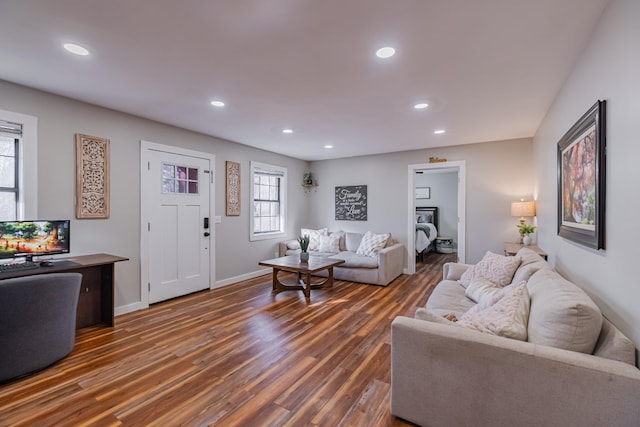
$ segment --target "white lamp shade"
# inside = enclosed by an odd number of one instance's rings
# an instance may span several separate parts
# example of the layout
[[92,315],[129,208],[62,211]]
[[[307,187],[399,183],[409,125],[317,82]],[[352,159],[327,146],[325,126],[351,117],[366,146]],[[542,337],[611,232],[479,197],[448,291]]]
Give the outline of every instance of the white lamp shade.
[[536,215],[536,210],[535,201],[519,201],[517,202],[512,202],[511,207],[511,216],[518,217],[532,217]]

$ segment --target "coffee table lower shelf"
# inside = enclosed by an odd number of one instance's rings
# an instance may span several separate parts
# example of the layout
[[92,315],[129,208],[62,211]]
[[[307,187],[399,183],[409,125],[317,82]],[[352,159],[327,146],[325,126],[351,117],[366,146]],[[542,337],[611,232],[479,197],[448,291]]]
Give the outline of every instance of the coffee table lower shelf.
[[[337,260],[320,257],[310,257],[308,262],[304,263],[300,261],[298,255],[287,256],[259,262],[259,265],[273,267],[272,278],[272,289],[274,294],[284,291],[295,290],[302,290],[306,299],[310,301],[310,291],[313,289],[332,288],[333,284],[333,267],[344,263],[344,260]],[[298,280],[295,284],[289,284],[281,282],[277,275],[281,271],[291,272],[297,274]],[[323,270],[328,270],[328,277],[323,281],[319,283],[311,283],[311,274]]]

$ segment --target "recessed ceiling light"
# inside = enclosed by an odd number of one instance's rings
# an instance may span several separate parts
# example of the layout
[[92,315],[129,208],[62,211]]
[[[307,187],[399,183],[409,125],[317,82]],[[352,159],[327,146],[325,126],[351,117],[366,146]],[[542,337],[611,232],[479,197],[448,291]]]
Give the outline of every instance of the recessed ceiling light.
[[86,56],[89,55],[89,51],[85,48],[79,45],[71,43],[67,43],[63,44],[63,46],[67,51],[76,55],[82,56]]
[[221,101],[218,100],[214,100],[210,102],[211,105],[215,107],[224,107],[225,105],[225,103]]
[[376,56],[383,59],[389,58],[395,54],[395,49],[392,47],[382,47],[376,51]]
[[333,145],[328,144],[323,147],[326,149],[332,149],[333,147]]
[[293,132],[293,130],[288,128],[285,129],[284,130],[283,128],[282,133],[287,134],[292,134]]
[[415,110],[416,109],[424,109],[428,107],[430,105],[427,103],[418,103],[414,105]]
[[444,134],[445,132],[445,130],[441,129],[437,130],[436,130],[432,133],[437,134]]

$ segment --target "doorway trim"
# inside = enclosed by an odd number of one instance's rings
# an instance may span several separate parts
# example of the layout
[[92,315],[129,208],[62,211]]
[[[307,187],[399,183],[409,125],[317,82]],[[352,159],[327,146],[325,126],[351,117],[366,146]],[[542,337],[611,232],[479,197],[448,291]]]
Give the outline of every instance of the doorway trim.
[[168,153],[208,159],[210,166],[209,208],[210,222],[213,226],[210,227],[211,239],[209,247],[209,252],[210,256],[209,261],[209,289],[215,288],[215,249],[216,235],[214,223],[212,219],[215,214],[215,155],[210,153],[203,152],[141,140],[140,151],[140,210],[141,214],[140,221],[140,233],[141,295],[141,300],[142,308],[149,308],[149,246],[148,225],[150,217],[148,210],[148,201],[144,195],[148,189],[144,187],[147,180],[145,177],[145,171],[148,170],[150,159],[150,151],[160,151]]
[[458,177],[458,237],[457,246],[458,262],[464,263],[466,258],[466,235],[465,230],[466,219],[465,214],[466,210],[465,206],[466,194],[466,161],[457,161],[417,164],[412,164],[408,165],[408,191],[407,242],[407,246],[409,255],[407,263],[406,274],[415,274],[415,237],[415,176],[417,170],[457,169]]

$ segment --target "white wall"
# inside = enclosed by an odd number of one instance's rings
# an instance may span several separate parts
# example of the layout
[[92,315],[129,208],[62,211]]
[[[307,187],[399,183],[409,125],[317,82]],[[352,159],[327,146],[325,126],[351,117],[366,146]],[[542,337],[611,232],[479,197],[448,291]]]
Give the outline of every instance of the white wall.
[[[318,181],[317,191],[310,194],[310,210],[308,223],[310,227],[328,227],[332,230],[391,232],[395,239],[407,245],[408,165],[413,164],[427,163],[430,156],[445,158],[449,161],[465,160],[467,177],[466,224],[466,262],[473,263],[479,261],[487,250],[502,254],[504,241],[514,241],[519,236],[516,227],[517,219],[510,216],[510,202],[523,197],[530,199],[532,195],[532,139],[519,139],[395,153],[313,162],[311,167]],[[368,218],[367,222],[349,221],[336,221],[334,209],[334,186],[368,185]]]
[[424,206],[429,207],[439,207],[439,214],[438,235],[440,236],[453,238],[454,243],[454,247],[457,247],[457,229],[458,225],[457,221],[458,213],[458,171],[442,172],[438,170],[433,171],[426,170],[421,174],[416,174],[415,179],[416,187],[430,187],[430,199],[415,199],[416,207]]
[[[550,254],[550,260],[560,272],[580,285],[599,303],[605,315],[635,342],[637,348],[640,344],[640,284],[637,279],[637,247],[640,240],[640,230],[635,227],[640,209],[638,163],[640,156],[640,50],[640,2],[633,0],[614,0],[607,7],[591,38],[534,138],[535,183],[538,201],[539,244]],[[599,251],[587,249],[557,236],[557,207],[556,156],[557,142],[572,125],[594,104],[597,99],[607,100],[606,218],[606,249]]]
[[[249,242],[249,161],[256,160],[288,168],[288,212],[290,219],[287,225],[288,234],[293,238],[302,224],[299,219],[306,217],[307,209],[306,197],[301,186],[302,175],[308,168],[307,162],[192,132],[17,85],[0,80],[0,109],[36,116],[38,120],[38,218],[72,219],[71,249],[73,255],[104,252],[126,257],[131,261],[116,264],[116,308],[140,302],[140,140],[144,140],[216,154],[215,192],[216,215],[222,215],[222,224],[215,225],[216,282],[224,281],[262,270],[257,264],[260,260],[273,257],[280,239]],[[75,133],[89,134],[110,139],[111,163],[111,218],[104,220],[75,220]],[[242,175],[241,190],[242,205],[240,217],[225,217],[225,192],[224,164],[227,159],[240,163]]]

